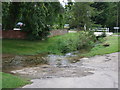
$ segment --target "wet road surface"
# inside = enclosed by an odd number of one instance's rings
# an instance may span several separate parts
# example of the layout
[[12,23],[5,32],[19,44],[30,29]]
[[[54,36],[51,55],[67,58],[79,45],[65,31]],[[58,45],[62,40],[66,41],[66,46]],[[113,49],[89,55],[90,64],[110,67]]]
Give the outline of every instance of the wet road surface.
[[34,67],[26,68],[12,71],[12,73],[18,74],[24,77],[28,77],[32,79],[31,81],[33,82],[32,84],[24,86],[23,88],[118,88],[118,53],[111,53],[113,54],[108,54],[101,56],[96,56],[89,58],[83,58],[79,61],[75,63],[71,63],[67,60],[66,56],[48,56],[49,62],[50,60],[49,65],[45,65]]

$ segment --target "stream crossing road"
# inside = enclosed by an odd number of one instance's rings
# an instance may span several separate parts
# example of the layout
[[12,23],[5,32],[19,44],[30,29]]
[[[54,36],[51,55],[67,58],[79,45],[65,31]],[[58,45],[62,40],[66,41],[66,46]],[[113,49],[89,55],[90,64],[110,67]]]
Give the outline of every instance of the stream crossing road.
[[[30,80],[34,83],[25,86],[21,88],[118,88],[118,55],[120,52],[115,52],[117,53],[108,54],[101,56],[96,56],[89,58],[84,58],[80,59],[80,62],[77,62],[77,65],[81,67],[78,68],[87,68],[86,69],[86,70],[84,69],[84,73],[85,71],[86,73],[88,68],[90,70],[88,71],[94,74],[85,75],[81,77],[74,76],[64,77],[60,77],[48,78],[34,79]],[[82,63],[82,64],[80,63],[81,61]]]

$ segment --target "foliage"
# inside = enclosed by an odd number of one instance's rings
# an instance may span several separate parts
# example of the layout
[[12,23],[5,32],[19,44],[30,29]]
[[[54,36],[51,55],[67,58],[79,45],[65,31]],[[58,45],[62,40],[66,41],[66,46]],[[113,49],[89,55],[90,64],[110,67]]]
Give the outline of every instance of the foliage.
[[101,36],[102,37],[106,37],[106,32],[104,31]]
[[0,24],[2,24],[2,2],[0,2]]
[[54,48],[58,47],[56,45],[56,41],[60,38],[62,38],[67,35],[61,35],[63,36],[58,36],[52,37],[42,41],[40,40],[36,40],[32,41],[28,40],[22,40],[8,39],[3,39],[2,42],[3,46],[2,51],[3,54],[9,54],[24,55],[33,55],[41,53],[46,53],[50,52],[51,53],[60,54],[60,52],[56,49]]
[[[26,26],[21,29],[25,30],[28,34],[28,38],[31,39],[39,39],[46,38],[49,33],[50,27],[48,26],[52,26],[56,21],[56,18],[61,16],[62,9],[63,9],[60,3],[58,2],[11,2],[9,3],[5,3],[1,4],[3,5],[3,28],[6,29],[12,29],[14,28],[16,23],[19,21],[23,22],[25,25]],[[7,22],[10,21],[11,23]]]
[[[2,53],[5,54],[10,54],[25,55],[33,55],[41,53],[48,53],[61,54],[62,52],[65,53],[66,52],[72,51],[75,50],[73,51],[77,50],[78,44],[77,40],[78,41],[82,41],[79,38],[79,37],[83,37],[84,35],[88,35],[89,37],[91,36],[87,34],[82,35],[84,33],[82,31],[81,33],[82,36],[78,36],[81,35],[78,33],[74,33],[66,34],[61,36],[57,36],[49,38],[48,39],[43,41],[37,40],[38,41],[34,40],[36,41],[22,40],[17,40],[3,39],[2,44],[3,42],[3,46]],[[89,42],[86,44],[88,44],[87,46],[89,45],[92,40],[91,38],[89,41],[88,40],[85,42]],[[66,46],[67,46],[68,49],[64,52],[63,51],[66,49],[65,45]],[[86,37],[85,36],[82,40],[84,41],[85,39],[86,41]],[[85,46],[84,48],[86,48]]]
[[63,38],[61,38],[56,42],[58,49],[61,53],[65,53],[78,50],[82,50],[81,49],[93,47],[94,43],[96,39],[94,35],[92,34],[94,33],[88,32],[80,32],[76,34],[72,34],[69,36],[67,36]]
[[91,20],[91,16],[93,16],[94,10],[93,12],[93,7],[89,6],[92,4],[89,2],[77,2],[72,5],[70,10],[68,10],[69,19],[68,17],[69,21],[68,19],[70,26],[71,27],[75,27],[79,29],[85,30],[89,30],[90,27],[92,22]]
[[[4,54],[9,54],[26,55],[33,55],[41,53],[49,53],[47,52],[51,53],[56,54],[61,54],[61,52],[65,49],[61,50],[59,48],[63,48],[63,46],[67,45],[65,44],[67,43],[68,47],[68,49],[64,52],[68,51],[67,52],[71,50],[77,50],[76,48],[77,46],[75,44],[76,36],[80,36],[79,35],[78,33],[72,33],[64,35],[60,36],[57,36],[49,38],[47,39],[49,40],[41,41],[36,41],[20,40],[12,40],[8,39],[10,40],[3,39],[2,44],[3,44],[2,47],[3,47],[2,52]],[[92,50],[90,52],[83,54],[85,55],[81,54],[81,56],[87,56],[102,55],[104,54],[116,52],[120,51],[120,49],[118,47],[119,44],[118,43],[120,39],[120,37],[114,36],[110,36],[108,37],[104,37],[107,39],[105,40],[102,38],[99,39],[99,43],[94,43],[90,45],[91,47],[94,46]],[[71,46],[67,40],[69,39],[65,39],[68,37],[74,39],[72,45],[74,46]],[[103,47],[102,45],[103,41],[110,44],[110,46],[108,47]],[[64,43],[61,41],[67,41],[63,45],[61,44],[59,45],[58,42],[60,43],[61,42]],[[83,48],[84,49],[87,49],[87,46]],[[70,50],[69,47],[72,47]],[[79,51],[83,50],[80,48],[81,50]],[[90,39],[89,42],[91,41]],[[58,49],[58,45],[59,47]],[[59,41],[60,39],[60,42]],[[65,48],[66,50],[66,47]]]
[[95,8],[96,9],[96,13],[94,17],[92,17],[92,19],[96,24],[100,24],[104,27],[110,27],[108,28],[113,29],[113,27],[115,27],[117,23],[117,18],[118,20],[117,16],[117,14],[118,16],[120,12],[118,11],[118,14],[117,11],[118,10],[120,10],[118,9],[120,5],[117,4],[120,4],[120,3],[116,2],[96,2],[91,5],[91,6]]
[[[6,29],[13,29],[18,21],[24,22],[26,25],[24,28],[28,33],[30,35],[31,39],[41,39],[47,36],[49,29],[49,28],[54,29],[59,28],[63,28],[64,24],[70,24],[70,27],[73,28],[77,27],[78,28],[82,30],[89,30],[89,29],[93,23],[96,24],[102,25],[104,27],[108,27],[112,30],[114,26],[119,26],[116,21],[117,21],[118,18],[118,24],[120,22],[119,17],[117,18],[117,14],[118,16],[120,12],[119,6],[120,2],[74,2],[74,3],[70,0],[68,1],[71,1],[66,4],[64,9],[62,6],[59,2],[3,2],[2,4],[3,9],[2,11],[3,15],[2,19],[3,23],[3,28]],[[11,23],[7,22],[10,21]]]
[[8,30],[12,30],[17,22],[18,19],[20,14],[21,2],[16,3],[14,2],[3,2],[2,5],[2,15],[3,13],[2,20],[2,25],[3,23],[2,28]]
[[77,50],[77,46],[76,45],[78,37],[78,34],[70,34],[68,35],[67,35],[62,38],[58,39],[59,40],[55,43],[58,45],[56,45],[58,50],[62,53],[67,53],[68,52]]
[[67,18],[65,18],[67,23],[69,23],[71,28],[76,28],[76,27],[82,30],[89,30],[89,28],[92,28],[92,24],[95,24],[102,25],[102,27],[107,27],[111,29],[109,30],[113,30],[113,27],[118,26],[119,26],[119,22],[120,22],[119,18],[120,18],[118,15],[120,15],[120,8],[119,10],[120,6],[120,2],[76,2],[71,4],[66,5],[66,12],[65,17]]
[[17,88],[25,85],[31,83],[25,79],[19,77],[9,74],[1,72],[0,71],[0,75],[2,75],[2,88]]
[[[98,44],[88,52],[80,55],[81,56],[89,57],[97,55],[101,55],[108,54],[116,52],[119,52],[120,50],[118,45],[120,44],[118,44],[120,40],[120,37],[114,36],[110,36],[105,38],[106,40],[102,43]],[[103,43],[107,43],[111,45],[107,47],[105,47],[103,45]]]
[[[118,8],[118,27],[120,27],[120,2],[119,1],[117,6]],[[119,31],[120,33],[120,30]]]

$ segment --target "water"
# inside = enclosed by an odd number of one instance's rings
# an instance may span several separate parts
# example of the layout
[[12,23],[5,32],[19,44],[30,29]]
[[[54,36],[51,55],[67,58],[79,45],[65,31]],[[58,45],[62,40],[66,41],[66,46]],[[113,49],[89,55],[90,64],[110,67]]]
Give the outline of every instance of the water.
[[20,69],[26,67],[31,67],[42,64],[47,64],[47,62],[46,58],[43,57],[46,57],[46,54],[40,54],[38,55],[14,55],[16,56],[12,55],[3,55],[2,58],[2,71],[6,72],[10,72],[12,70]]
[[54,55],[48,55],[48,64],[55,67],[62,67],[69,66],[70,62],[67,60],[66,56]]
[[[13,73],[22,77],[25,77],[33,79],[47,78],[60,77],[78,77],[85,76],[93,73],[88,72],[91,70],[81,67],[82,66],[82,62],[71,63],[71,61],[67,58],[70,58],[75,57],[77,52],[71,52],[73,53],[68,53],[65,55],[43,55],[27,56],[15,56],[11,58],[13,59],[9,58],[11,60],[6,60],[10,62],[9,63],[5,63],[4,61],[4,66],[3,70],[6,71],[10,71],[8,72]],[[42,62],[43,64],[40,63]]]

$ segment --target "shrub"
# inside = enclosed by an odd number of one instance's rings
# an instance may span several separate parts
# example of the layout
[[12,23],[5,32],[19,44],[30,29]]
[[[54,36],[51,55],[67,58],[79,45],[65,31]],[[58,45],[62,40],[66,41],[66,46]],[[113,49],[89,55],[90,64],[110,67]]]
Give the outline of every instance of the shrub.
[[78,44],[77,48],[78,50],[91,47],[93,46],[95,41],[96,41],[95,34],[94,36],[93,32],[81,32],[80,31],[79,36],[78,40],[79,38],[78,42],[77,46]]
[[94,36],[93,32],[82,32],[84,31],[80,32],[76,34],[77,33],[66,35],[65,37],[58,39],[58,41],[56,43],[57,48],[60,52],[65,54],[65,53],[78,50],[88,48],[94,46],[94,44],[96,40],[95,36]]
[[99,36],[96,36],[96,39],[99,40],[101,38],[107,37],[106,36],[105,30],[104,32],[101,32],[103,33]]
[[106,37],[106,35],[105,31],[104,31],[101,36],[102,37]]

